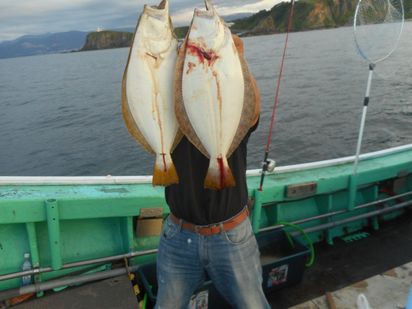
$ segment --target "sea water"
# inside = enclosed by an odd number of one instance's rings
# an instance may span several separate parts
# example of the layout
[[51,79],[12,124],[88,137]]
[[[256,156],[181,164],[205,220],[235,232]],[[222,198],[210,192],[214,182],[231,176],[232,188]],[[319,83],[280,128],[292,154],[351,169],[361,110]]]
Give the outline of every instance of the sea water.
[[[38,56],[0,60],[0,175],[32,175],[144,175],[151,174],[154,158],[143,150],[130,136],[124,124],[121,114],[121,81],[128,54],[128,48],[107,50]],[[335,29],[294,33],[290,35],[270,155],[279,165],[294,164],[351,155],[355,153],[360,118],[368,74],[368,65],[356,52],[351,27]],[[374,151],[390,147],[412,143],[412,63],[410,59],[412,52],[412,23],[408,22],[398,49],[390,58],[376,67],[372,87],[362,152]],[[259,168],[263,157],[285,36],[285,34],[244,38],[247,60],[261,91],[262,109],[259,127],[249,142],[248,168]]]

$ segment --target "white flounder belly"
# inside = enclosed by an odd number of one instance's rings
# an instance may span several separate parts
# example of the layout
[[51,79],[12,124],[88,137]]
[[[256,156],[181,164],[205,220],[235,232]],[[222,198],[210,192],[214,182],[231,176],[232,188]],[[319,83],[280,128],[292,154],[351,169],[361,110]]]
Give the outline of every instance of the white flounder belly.
[[148,151],[157,154],[153,172],[153,185],[169,185],[178,182],[178,177],[170,154],[173,146],[177,141],[178,125],[174,110],[174,91],[173,82],[177,57],[177,41],[173,34],[173,29],[168,11],[168,1],[164,0],[156,7],[150,7],[146,5],[137,25],[122,84],[122,110],[124,119],[131,135]]
[[195,131],[211,159],[215,159],[226,155],[236,133],[242,113],[244,98],[244,80],[241,65],[238,54],[234,46],[230,32],[226,30],[224,43],[218,51],[207,55],[200,52],[196,51],[197,45],[195,41],[188,41],[182,79],[182,93],[185,109]]
[[175,139],[178,128],[173,106],[173,79],[177,55],[174,48],[174,53],[170,52],[164,56],[159,65],[158,61],[148,54],[143,50],[133,52],[130,60],[126,83],[127,95],[130,111],[140,131],[148,143],[156,154],[169,153]]

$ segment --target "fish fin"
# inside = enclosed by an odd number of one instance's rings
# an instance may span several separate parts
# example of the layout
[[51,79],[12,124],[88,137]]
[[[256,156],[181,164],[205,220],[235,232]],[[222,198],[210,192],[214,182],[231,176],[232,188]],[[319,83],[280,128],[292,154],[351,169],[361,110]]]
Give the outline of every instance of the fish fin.
[[[244,75],[245,85],[245,96],[246,100],[253,100],[253,96],[254,94],[255,108],[255,112],[253,121],[251,127],[252,127],[256,124],[260,114],[260,93],[259,88],[255,79],[250,71],[244,58],[244,44],[242,39],[236,34],[232,34],[232,38],[240,58],[242,69]],[[253,92],[251,96],[249,93],[251,90],[252,87]]]
[[235,45],[237,51],[239,55],[244,55],[244,45],[243,41],[238,35],[232,34],[232,38]]
[[229,149],[227,153],[227,157],[230,157],[232,154],[238,147],[250,129],[257,121],[259,117],[260,95],[259,90],[256,83],[254,83],[254,79],[252,74],[248,66],[244,55],[240,53],[239,46],[240,42],[235,38],[234,41],[239,53],[239,59],[241,63],[244,81],[244,100],[242,113],[238,128]]
[[230,168],[227,161],[227,157],[221,157],[217,158],[211,158],[208,169],[204,184],[204,187],[208,189],[220,190],[231,187],[234,187],[236,183],[234,177]]
[[179,128],[176,134],[176,136],[171,149],[171,153],[173,153],[173,152],[176,148],[178,144],[179,144],[183,137],[184,136],[180,129]]
[[153,186],[166,186],[178,183],[179,181],[176,169],[170,154],[157,154],[153,173],[153,177],[152,182]]
[[260,101],[261,101],[259,88],[256,81],[252,75],[251,79],[253,87],[253,90],[255,94],[255,109],[254,116],[251,127],[253,127],[258,122],[260,115],[261,106]]
[[140,143],[147,152],[151,153],[155,153],[152,148],[146,140],[138,127],[135,122],[129,106],[127,95],[126,87],[127,79],[127,75],[130,59],[131,59],[134,42],[139,25],[143,14],[139,18],[139,19],[134,32],[132,41],[125,69],[123,75],[121,87],[121,105],[122,115],[126,126],[131,136],[135,138],[136,141]]

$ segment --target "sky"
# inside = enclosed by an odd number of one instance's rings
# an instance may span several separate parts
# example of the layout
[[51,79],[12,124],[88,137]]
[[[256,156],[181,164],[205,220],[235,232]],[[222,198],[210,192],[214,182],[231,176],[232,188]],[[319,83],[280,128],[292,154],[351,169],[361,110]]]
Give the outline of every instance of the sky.
[[[26,34],[38,34],[50,32],[61,32],[73,30],[92,31],[98,28],[107,29],[130,27],[134,27],[144,4],[157,5],[161,0],[44,0],[0,0],[0,41],[11,40]],[[220,15],[223,16],[241,13],[254,13],[264,9],[269,9],[283,0],[211,0]],[[178,26],[189,24],[195,7],[204,8],[204,0],[169,0],[173,23]]]

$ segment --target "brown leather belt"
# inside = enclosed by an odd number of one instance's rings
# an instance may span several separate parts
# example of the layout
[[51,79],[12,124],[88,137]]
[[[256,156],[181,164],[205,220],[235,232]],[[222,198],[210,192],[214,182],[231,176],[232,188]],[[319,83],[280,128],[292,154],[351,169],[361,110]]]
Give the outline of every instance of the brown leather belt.
[[181,227],[186,230],[200,234],[205,236],[209,236],[221,233],[221,228],[222,226],[224,231],[228,231],[234,228],[241,223],[249,216],[249,212],[246,206],[242,211],[232,218],[222,222],[209,225],[196,225],[185,221],[178,218],[171,213],[170,212],[169,219],[176,224],[180,224],[181,221]]

